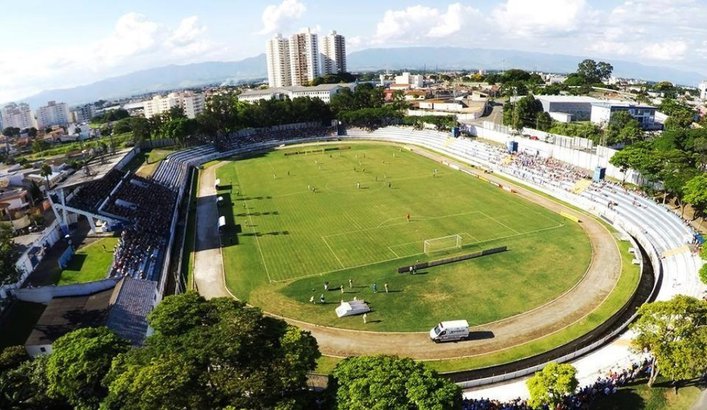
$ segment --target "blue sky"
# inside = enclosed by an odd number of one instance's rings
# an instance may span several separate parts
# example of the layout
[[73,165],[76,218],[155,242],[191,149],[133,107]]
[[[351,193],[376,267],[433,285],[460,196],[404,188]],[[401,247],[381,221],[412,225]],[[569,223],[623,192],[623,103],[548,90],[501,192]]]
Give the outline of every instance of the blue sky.
[[707,74],[707,0],[620,0],[616,1],[562,0],[382,1],[362,0],[353,2],[302,0],[229,1],[223,0],[182,1],[128,0],[114,1],[76,0],[69,2],[22,0],[4,5],[0,18],[0,36],[3,40],[0,63],[0,102],[21,98],[45,89],[70,87],[147,68],[176,63],[181,64],[205,61],[233,61],[263,53],[265,40],[277,33],[290,34],[306,27],[322,33],[335,29],[346,37],[348,51],[374,47],[441,45],[509,49],[587,56],[607,60],[629,60],[651,65],[663,65]]

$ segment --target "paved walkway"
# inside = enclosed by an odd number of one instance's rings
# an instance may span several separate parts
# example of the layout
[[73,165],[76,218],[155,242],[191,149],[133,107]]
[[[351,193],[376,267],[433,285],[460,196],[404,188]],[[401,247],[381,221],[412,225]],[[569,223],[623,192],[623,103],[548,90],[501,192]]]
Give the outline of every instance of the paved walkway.
[[[592,242],[593,254],[591,264],[582,280],[574,287],[556,299],[536,309],[495,322],[476,327],[472,331],[493,332],[494,338],[457,343],[432,344],[426,333],[400,333],[366,332],[328,327],[287,319],[291,323],[311,332],[317,339],[321,352],[326,355],[341,357],[381,353],[402,355],[422,360],[445,359],[489,353],[521,344],[557,331],[582,319],[600,304],[613,288],[620,274],[620,255],[612,234],[602,225],[592,218],[579,214],[557,202],[489,175],[484,175],[486,179],[495,180],[507,186],[511,185],[518,194],[556,212],[562,211],[575,215],[582,220],[582,226]],[[216,165],[205,170],[201,176],[197,204],[197,238],[195,264],[195,279],[200,293],[206,297],[229,296],[223,281],[223,267],[218,238],[214,233],[217,217],[214,183]],[[440,161],[448,158],[414,148],[416,152]]]
[[224,284],[224,273],[220,242],[220,237],[217,231],[218,213],[216,202],[215,173],[219,165],[209,167],[201,172],[197,196],[196,217],[197,236],[196,240],[194,264],[194,279],[198,292],[208,299],[216,297],[230,296]]

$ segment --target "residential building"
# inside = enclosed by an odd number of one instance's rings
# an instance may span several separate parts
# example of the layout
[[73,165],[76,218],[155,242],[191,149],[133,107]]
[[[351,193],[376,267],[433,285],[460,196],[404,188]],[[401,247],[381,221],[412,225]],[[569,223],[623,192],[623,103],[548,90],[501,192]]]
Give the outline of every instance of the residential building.
[[703,101],[707,101],[707,81],[702,81],[699,85],[698,90],[699,88],[699,93],[700,97]]
[[290,60],[289,58],[291,86],[306,86],[311,81],[320,76],[319,51],[317,34],[312,34],[308,28],[306,32],[294,34],[290,37],[289,44],[289,50]]
[[83,105],[74,107],[71,111],[71,115],[73,122],[78,123],[88,122],[95,116],[96,112],[95,106],[92,104],[87,104]]
[[266,44],[266,55],[268,79],[268,83],[269,87],[283,87],[291,85],[290,61],[289,40],[278,34],[275,38],[268,40]]
[[614,113],[621,111],[626,111],[635,119],[636,119],[644,130],[653,130],[661,128],[660,124],[656,123],[656,108],[651,106],[619,101],[600,101],[592,104],[591,117],[591,121],[596,124],[605,125],[609,123]]
[[339,92],[341,89],[346,88],[354,89],[356,85],[354,82],[349,84],[323,84],[316,86],[304,86],[274,87],[265,89],[247,90],[238,96],[240,101],[253,102],[261,100],[280,99],[288,98],[293,99],[299,97],[319,98],[326,103],[330,102],[332,96]]
[[336,33],[336,31],[332,31],[329,35],[323,37],[322,58],[322,74],[332,74],[347,72],[346,62],[346,58],[345,37]]
[[54,101],[49,101],[47,105],[39,107],[36,114],[38,128],[42,129],[53,126],[67,126],[71,121],[71,116],[68,107],[66,103],[57,103]]
[[408,72],[404,72],[400,75],[395,77],[394,82],[391,86],[391,88],[400,89],[413,89],[422,88],[424,85],[424,79],[423,75],[414,75]]
[[17,103],[9,103],[3,107],[1,112],[3,127],[13,127],[21,129],[36,127],[36,122],[29,105],[25,103],[15,104]]
[[145,118],[150,118],[156,115],[168,112],[171,108],[178,107],[182,108],[186,117],[193,119],[204,110],[205,100],[203,94],[188,91],[177,93],[173,92],[165,96],[155,95],[152,99],[144,101],[144,114]]

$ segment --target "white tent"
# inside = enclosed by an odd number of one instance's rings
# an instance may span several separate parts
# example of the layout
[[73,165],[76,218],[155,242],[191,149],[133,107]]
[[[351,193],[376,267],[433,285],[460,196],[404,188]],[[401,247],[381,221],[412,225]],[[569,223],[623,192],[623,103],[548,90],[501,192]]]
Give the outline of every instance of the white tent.
[[226,225],[225,216],[220,216],[218,220],[218,226],[219,230],[223,228]]
[[215,182],[215,188],[218,189],[220,185],[220,179],[216,179]]
[[335,309],[336,313],[339,318],[347,316],[357,315],[365,313],[370,312],[370,309],[366,303],[362,300],[353,300],[348,302],[342,301],[342,303]]

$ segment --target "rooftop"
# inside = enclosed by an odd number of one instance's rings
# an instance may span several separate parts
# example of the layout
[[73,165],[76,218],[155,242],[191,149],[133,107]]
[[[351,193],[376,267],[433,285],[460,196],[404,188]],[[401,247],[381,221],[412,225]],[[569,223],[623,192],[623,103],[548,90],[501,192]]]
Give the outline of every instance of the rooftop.
[[539,100],[550,102],[559,102],[582,103],[593,103],[600,102],[601,100],[588,96],[575,96],[553,95],[536,95],[535,98]]
[[154,308],[155,302],[157,282],[137,279],[126,276],[116,283],[114,287],[83,296],[56,297],[52,299],[34,327],[24,345],[46,345],[51,344],[57,339],[65,334],[80,328],[89,327],[106,326],[118,335],[134,344],[141,344],[144,340],[148,326],[146,316]]
[[624,101],[619,101],[611,100],[609,101],[598,101],[592,105],[596,106],[605,107],[627,107],[645,109],[656,109],[656,107],[651,106],[643,104]]
[[[131,149],[124,149],[113,154],[94,159],[82,169],[69,176],[65,181],[57,186],[56,189],[62,189],[80,185],[89,182],[101,179],[109,172],[116,167],[119,162],[129,153]],[[85,171],[85,168],[89,170],[88,175]]]
[[63,335],[80,328],[101,326],[105,324],[109,302],[114,289],[109,289],[86,296],[76,296],[55,298],[48,304],[24,345],[45,345],[50,344]]
[[293,92],[306,92],[327,91],[331,91],[338,88],[345,87],[352,88],[356,83],[339,83],[337,84],[322,84],[315,86],[299,86],[277,87],[273,87],[261,89],[253,89],[244,91],[241,95],[245,97],[254,96],[258,96],[276,94],[285,94]]

